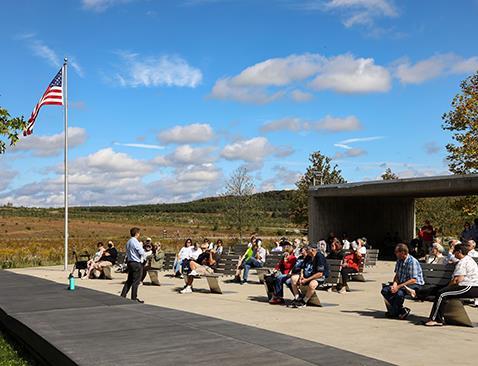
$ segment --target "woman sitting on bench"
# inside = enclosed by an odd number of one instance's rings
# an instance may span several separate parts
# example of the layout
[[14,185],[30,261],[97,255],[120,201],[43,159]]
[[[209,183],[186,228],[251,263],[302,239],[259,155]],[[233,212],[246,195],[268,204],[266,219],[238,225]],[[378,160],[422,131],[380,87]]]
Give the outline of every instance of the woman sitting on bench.
[[440,290],[436,299],[433,305],[429,319],[425,324],[427,326],[442,326],[444,319],[444,311],[447,300],[455,298],[459,299],[464,298],[478,298],[478,264],[468,255],[468,248],[463,244],[457,244],[454,249],[454,257],[459,260],[456,266],[451,280],[448,286]]

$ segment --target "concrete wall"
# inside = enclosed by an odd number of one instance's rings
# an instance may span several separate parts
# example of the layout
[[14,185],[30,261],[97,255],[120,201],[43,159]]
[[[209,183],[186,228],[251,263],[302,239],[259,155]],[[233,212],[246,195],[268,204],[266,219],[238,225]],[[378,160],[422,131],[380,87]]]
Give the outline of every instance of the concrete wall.
[[327,237],[329,232],[333,231],[337,236],[345,232],[353,239],[365,235],[374,248],[379,248],[387,232],[393,235],[396,231],[402,240],[408,242],[415,236],[415,202],[414,198],[395,197],[391,198],[385,197],[317,197],[309,196],[309,237],[312,243]]

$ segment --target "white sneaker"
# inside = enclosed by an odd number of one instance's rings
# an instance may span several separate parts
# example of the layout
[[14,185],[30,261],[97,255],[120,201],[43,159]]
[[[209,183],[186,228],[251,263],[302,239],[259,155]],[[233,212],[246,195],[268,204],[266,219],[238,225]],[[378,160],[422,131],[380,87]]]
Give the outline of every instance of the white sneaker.
[[192,293],[192,288],[189,286],[188,286],[183,289],[184,290],[179,291],[181,294]]
[[346,294],[347,293],[346,288],[345,286],[341,288],[338,292],[340,294]]
[[194,270],[193,270],[188,274],[191,276],[198,276],[199,274]]

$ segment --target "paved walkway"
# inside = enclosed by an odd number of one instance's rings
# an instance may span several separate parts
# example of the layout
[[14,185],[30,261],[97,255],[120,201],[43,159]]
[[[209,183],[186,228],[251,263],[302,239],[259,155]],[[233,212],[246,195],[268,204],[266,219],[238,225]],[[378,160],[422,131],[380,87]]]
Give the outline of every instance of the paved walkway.
[[20,337],[49,364],[57,366],[80,365],[200,365],[243,365],[247,364],[266,365],[368,365],[385,366],[390,364],[329,346],[253,327],[186,312],[149,305],[143,305],[95,290],[80,288],[74,292],[67,291],[64,285],[29,276],[0,271],[0,320],[15,336]]
[[[451,363],[459,365],[474,365],[476,357],[476,342],[478,334],[478,328],[446,327],[429,329],[415,324],[420,320],[427,318],[432,303],[409,302],[413,313],[407,321],[388,320],[384,316],[384,307],[380,294],[381,283],[390,280],[393,272],[393,263],[379,262],[377,267],[367,270],[365,283],[351,282],[352,292],[344,295],[324,292],[318,293],[325,307],[321,308],[292,309],[267,305],[263,286],[254,284],[242,285],[221,283],[224,295],[215,295],[207,293],[207,284],[205,280],[195,280],[196,293],[181,295],[176,292],[183,281],[168,277],[161,276],[162,287],[157,287],[144,285],[140,287],[140,297],[150,304],[212,317],[308,340],[316,343],[354,352],[368,357],[402,365],[447,365]],[[115,279],[110,281],[98,280],[78,281],[83,286],[116,295],[120,292],[125,275],[115,274]],[[33,268],[14,271],[48,279],[66,284],[66,275],[58,268]],[[473,322],[478,323],[478,309],[466,306],[466,310]]]

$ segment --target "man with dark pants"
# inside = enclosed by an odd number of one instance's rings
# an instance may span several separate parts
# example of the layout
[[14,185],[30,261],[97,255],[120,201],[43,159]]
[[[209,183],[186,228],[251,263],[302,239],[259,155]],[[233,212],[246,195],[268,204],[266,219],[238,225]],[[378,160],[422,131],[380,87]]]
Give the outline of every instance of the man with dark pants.
[[140,229],[134,226],[130,231],[131,237],[126,245],[126,254],[128,274],[127,280],[123,288],[121,296],[125,298],[131,287],[131,299],[140,303],[144,303],[145,302],[137,298],[138,289],[142,276],[142,260],[145,255],[145,252],[141,244],[138,240],[140,233]]
[[412,290],[416,290],[424,285],[423,273],[420,265],[417,259],[409,255],[408,247],[404,244],[398,244],[395,249],[395,254],[397,258],[395,269],[395,276],[391,285],[383,287],[381,293],[384,298],[388,311],[387,316],[391,318],[397,318],[403,320],[409,315],[411,309],[403,307],[405,296]]

